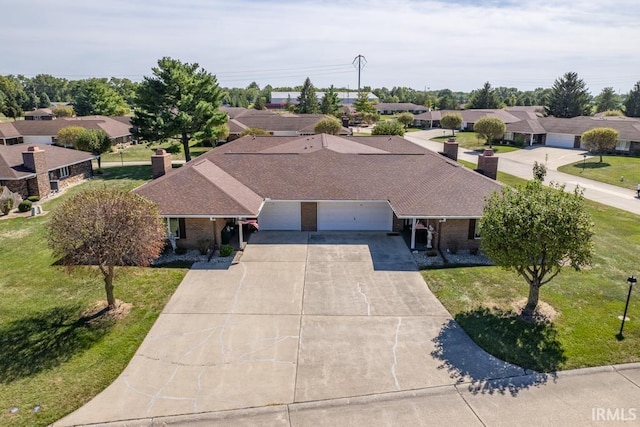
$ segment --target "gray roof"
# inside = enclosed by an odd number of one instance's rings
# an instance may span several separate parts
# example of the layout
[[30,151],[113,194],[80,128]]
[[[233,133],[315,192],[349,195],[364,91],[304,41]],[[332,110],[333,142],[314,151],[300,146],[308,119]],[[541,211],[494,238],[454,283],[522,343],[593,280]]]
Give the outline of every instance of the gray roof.
[[619,140],[640,141],[640,120],[626,117],[600,117],[581,116],[572,118],[564,118],[546,117],[533,120],[525,120],[513,123],[509,123],[506,128],[508,132],[541,134],[552,133],[579,135],[588,130],[599,127],[606,127],[616,129],[619,133]]
[[420,147],[398,136],[344,137],[323,134],[301,137],[244,137],[218,147],[159,178],[138,188],[136,192],[158,203],[160,212],[163,216],[235,216],[256,217],[259,212],[258,200],[324,201],[337,200],[387,200],[398,217],[449,217],[476,218],[482,215],[485,197],[501,188],[500,184],[438,154]]
[[458,114],[462,116],[463,122],[474,123],[484,117],[496,117],[500,119],[505,123],[510,123],[518,121],[522,119],[502,109],[470,109],[468,110],[437,110],[423,113],[415,116],[415,120],[420,120],[431,121],[429,120],[439,121],[441,117],[447,114]]

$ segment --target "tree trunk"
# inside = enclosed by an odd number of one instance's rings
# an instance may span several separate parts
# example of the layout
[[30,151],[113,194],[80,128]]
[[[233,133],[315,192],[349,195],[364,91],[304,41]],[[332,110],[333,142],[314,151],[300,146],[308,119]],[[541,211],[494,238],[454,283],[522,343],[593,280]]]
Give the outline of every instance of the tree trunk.
[[107,266],[107,274],[104,275],[105,288],[107,299],[108,309],[111,310],[116,308],[116,302],[113,291],[114,287],[113,285],[114,271],[114,266]]
[[529,293],[527,303],[522,312],[522,316],[529,318],[533,316],[538,304],[539,298],[539,289],[540,287],[538,283],[531,283],[529,289]]
[[452,129],[452,137],[455,137],[455,129],[452,128],[451,131]]
[[189,138],[187,133],[183,131],[181,139],[185,154],[185,161],[187,162],[191,160],[191,158],[189,148]]
[[98,169],[101,169],[101,155],[98,155],[97,157]]
[[603,161],[603,156],[601,152],[600,155],[600,161],[598,162],[602,163]]

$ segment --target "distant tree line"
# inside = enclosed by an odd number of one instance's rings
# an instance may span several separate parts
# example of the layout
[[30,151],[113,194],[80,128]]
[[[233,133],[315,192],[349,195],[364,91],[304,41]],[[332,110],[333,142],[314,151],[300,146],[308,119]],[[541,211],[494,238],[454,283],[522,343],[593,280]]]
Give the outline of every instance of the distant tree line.
[[[544,106],[546,114],[558,117],[569,117],[599,113],[640,117],[640,81],[626,94],[617,93],[612,87],[605,87],[596,97],[590,94],[584,81],[574,72],[569,72],[555,80],[553,87],[522,91],[514,87],[492,87],[488,81],[481,88],[468,92],[453,91],[449,89],[431,90],[419,90],[407,87],[375,88],[364,86],[361,92],[374,94],[384,103],[412,103],[438,110],[454,110],[476,108],[501,108],[515,106]],[[50,107],[54,103],[72,103],[76,115],[115,115],[128,113],[135,108],[137,87],[141,84],[126,78],[95,78],[79,80],[70,80],[46,74],[39,74],[34,77],[26,77],[22,75],[10,75],[0,76],[0,114],[10,118],[17,118],[36,108]],[[319,112],[332,115],[339,115],[341,110],[337,93],[350,89],[335,87],[315,89],[308,78],[302,85],[290,87],[274,87],[267,85],[262,88],[254,81],[245,88],[222,88],[222,104],[227,106],[263,109],[271,102],[271,94],[275,91],[302,92],[303,107],[296,107],[290,99],[285,107],[300,112]],[[307,97],[310,90],[325,92],[325,97],[317,103],[315,97]]]

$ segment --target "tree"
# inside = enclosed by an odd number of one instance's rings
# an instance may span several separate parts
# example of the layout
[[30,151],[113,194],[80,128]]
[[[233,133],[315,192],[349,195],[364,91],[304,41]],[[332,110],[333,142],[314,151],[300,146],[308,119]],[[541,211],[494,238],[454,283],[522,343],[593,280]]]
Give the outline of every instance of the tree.
[[640,117],[640,81],[637,81],[633,88],[629,93],[626,99],[624,104],[625,108],[625,114],[629,117]]
[[219,110],[224,95],[217,83],[216,77],[200,67],[197,63],[189,64],[167,57],[158,60],[158,67],[152,68],[153,76],[144,78],[137,88],[136,106],[132,123],[137,129],[136,133],[141,139],[149,141],[160,141],[174,138],[180,140],[183,146],[186,160],[191,160],[189,145],[190,140],[203,141],[216,139],[226,131],[227,114]]
[[302,89],[298,98],[298,104],[295,109],[296,113],[306,114],[317,113],[319,110],[318,101],[315,89],[309,78],[307,77],[303,85]]
[[333,115],[337,115],[339,111],[340,107],[340,100],[338,94],[332,84],[329,89],[325,92],[321,100],[320,107],[320,112],[324,114]]
[[53,113],[56,117],[71,117],[74,115],[74,111],[72,107],[67,105],[60,105],[56,106],[51,108],[51,109]]
[[134,102],[135,94],[137,83],[134,82],[127,78],[123,78],[111,77],[108,82],[108,85],[114,89],[118,94],[129,106],[133,106]]
[[534,179],[538,180],[541,182],[543,182],[546,176],[547,172],[547,168],[545,164],[534,161],[533,168],[532,170]]
[[151,260],[159,255],[164,245],[166,233],[164,225],[158,214],[157,206],[150,201],[134,193],[103,188],[86,191],[74,195],[58,206],[52,214],[48,226],[48,242],[54,256],[61,258],[62,263],[68,265],[78,265],[89,264],[96,265],[103,275],[107,299],[108,309],[115,309],[114,285],[115,267],[126,265],[148,266]]
[[46,108],[50,107],[51,103],[50,99],[46,92],[44,92],[40,94],[38,106],[40,108]]
[[403,136],[405,132],[403,125],[399,122],[395,120],[386,120],[380,122],[376,124],[372,131],[372,135],[394,135]]
[[560,78],[556,79],[552,88],[548,104],[545,108],[548,115],[560,118],[570,118],[583,115],[590,115],[591,110],[590,101],[590,96],[587,90],[584,81],[578,77],[577,73],[573,72],[567,72]]
[[0,112],[7,117],[13,118],[15,119],[23,115],[25,106],[29,103],[29,99],[22,86],[19,80],[10,74],[9,76],[0,76]]
[[480,89],[473,92],[465,108],[476,109],[495,109],[500,107],[500,101],[497,96],[494,89],[491,86],[489,82],[485,82],[484,86]]
[[473,125],[473,130],[481,137],[485,139],[487,144],[491,145],[492,141],[501,138],[504,134],[506,130],[506,126],[503,121],[496,117],[491,117],[487,116],[480,119]]
[[75,148],[79,150],[90,152],[97,156],[98,168],[101,168],[101,154],[111,151],[112,143],[108,135],[105,131],[100,129],[96,130],[92,129],[82,129],[82,132],[79,133],[75,142]]
[[266,100],[264,97],[260,96],[259,95],[256,99],[256,101],[254,104],[254,109],[259,110],[265,110],[266,108]]
[[267,131],[259,128],[247,128],[242,131],[239,135],[239,137],[242,137],[247,135],[264,136],[268,136],[272,135]]
[[495,193],[487,199],[480,223],[481,243],[483,250],[491,260],[504,269],[515,271],[525,279],[529,286],[529,295],[522,313],[525,317],[532,317],[538,304],[540,287],[552,280],[561,271],[563,266],[568,265],[577,270],[589,264],[593,253],[593,225],[584,208],[583,191],[578,188],[572,193],[564,192],[564,186],[554,185],[550,189],[537,180],[529,181],[523,188],[504,187],[501,193]]
[[463,119],[461,115],[456,113],[452,113],[450,114],[446,114],[440,118],[440,124],[442,128],[452,130],[452,136],[456,135],[455,134],[455,130],[460,128],[462,125]]
[[373,103],[368,100],[367,92],[361,92],[355,101],[354,105],[356,112],[363,113],[377,113],[376,109],[373,105]]
[[65,147],[76,147],[78,139],[80,134],[85,131],[85,128],[78,126],[67,126],[62,128],[58,131],[57,136],[56,144]]
[[454,97],[453,92],[448,89],[444,89],[439,92],[437,97],[436,106],[438,110],[454,110],[459,109],[459,104]]
[[111,87],[102,79],[95,78],[81,81],[75,90],[73,106],[77,116],[98,115],[113,116],[124,115],[129,110],[123,98]]
[[396,118],[397,121],[401,123],[404,126],[405,130],[409,125],[413,123],[414,119],[414,115],[408,112],[404,112],[399,114]]
[[617,130],[611,128],[602,127],[589,130],[583,133],[581,137],[581,140],[589,150],[600,155],[600,164],[603,160],[603,155],[605,152],[614,148],[619,134]]
[[334,117],[326,117],[317,123],[314,129],[315,133],[324,133],[328,134],[335,135],[339,134],[342,129],[342,124],[340,120]]
[[613,87],[604,87],[601,92],[596,98],[596,108],[597,112],[603,112],[613,110],[619,108],[620,104],[619,96],[615,93]]

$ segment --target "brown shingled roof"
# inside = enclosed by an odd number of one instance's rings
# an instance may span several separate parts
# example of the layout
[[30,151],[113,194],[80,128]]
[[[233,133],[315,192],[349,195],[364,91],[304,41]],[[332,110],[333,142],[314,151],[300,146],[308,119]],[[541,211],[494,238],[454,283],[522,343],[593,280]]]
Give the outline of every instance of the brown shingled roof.
[[[244,137],[216,148],[166,175],[135,190],[138,193],[158,203],[161,214],[171,216],[257,216],[257,199],[326,201],[335,200],[386,200],[399,217],[451,217],[472,218],[481,216],[485,197],[500,188],[500,184],[461,166],[438,154],[422,148],[400,137],[343,137],[323,135],[304,137]],[[220,171],[224,172],[235,181],[220,179]]]
[[54,120],[24,120],[16,121],[12,123],[21,136],[56,136],[59,130],[65,127],[72,126],[79,126],[88,129],[102,129],[108,134],[110,138],[115,138],[130,135],[130,131],[131,125],[123,123],[110,117],[104,116],[82,116],[84,117],[62,118]]
[[[11,180],[24,178],[34,174],[29,170],[24,167],[22,153],[34,144],[17,144],[9,146],[0,145],[0,179],[4,179]],[[94,159],[94,155],[87,152],[48,145],[36,144],[34,145],[44,149],[48,170],[51,171],[63,167]]]

